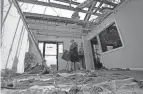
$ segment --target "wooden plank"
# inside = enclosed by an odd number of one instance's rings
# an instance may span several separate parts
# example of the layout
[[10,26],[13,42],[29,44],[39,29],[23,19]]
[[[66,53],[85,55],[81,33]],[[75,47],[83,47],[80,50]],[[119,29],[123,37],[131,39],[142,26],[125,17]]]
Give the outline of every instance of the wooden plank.
[[40,26],[44,28],[50,29],[51,28],[59,29],[66,30],[68,32],[67,30],[73,30],[71,29],[75,30],[78,30],[80,33],[79,29],[80,30],[83,28],[81,26],[75,25],[71,26],[73,25],[58,25],[48,24],[42,23],[38,23],[34,22],[36,23],[28,23],[28,25],[36,25],[37,27]]
[[[110,2],[106,0],[94,0],[100,2],[113,6],[117,6],[117,4]],[[58,1],[66,3],[70,3],[70,1],[66,0],[56,0],[54,1]],[[80,4],[80,3],[72,1],[71,4],[76,5]]]
[[74,34],[78,35],[82,35],[82,33],[80,32],[76,33],[78,32],[69,32],[56,30],[45,30],[34,28],[36,29],[32,28],[28,28],[33,32],[38,32],[46,34],[46,33],[49,34],[57,34],[55,35],[59,34],[57,35],[62,34],[66,34],[70,35]]
[[41,30],[49,32],[47,31],[57,31],[69,33],[73,33],[73,32],[77,33],[81,33],[82,29],[83,28],[68,28],[63,26],[59,27],[53,26],[48,26],[44,25],[44,27],[42,23],[41,25],[39,24],[28,24],[29,26],[29,28],[38,30],[43,31]]
[[72,7],[71,7],[64,5],[53,3],[52,2],[48,3],[39,1],[27,0],[17,0],[20,2],[29,3],[38,5],[47,6],[59,8],[68,10],[80,12],[87,13],[98,16],[102,15],[101,14],[90,12],[85,10],[79,9]]
[[40,36],[49,36],[62,37],[71,37],[75,38],[76,37],[81,38],[81,36],[85,35],[83,34],[77,34],[71,33],[73,34],[69,33],[62,33],[50,32],[52,31],[48,32],[38,32],[34,30],[31,30],[35,36],[35,37]]
[[[103,3],[100,3],[99,5],[94,12],[96,13],[98,10],[101,11],[99,10]],[[102,10],[102,9],[101,8],[101,10]]]
[[[68,0],[54,0],[57,1],[70,4],[70,1]],[[80,3],[73,1],[71,1],[71,4],[75,5],[79,5]]]
[[118,5],[119,4],[116,4],[107,0],[96,0],[96,1],[107,4],[108,5],[114,6],[114,7]]
[[[94,2],[93,3],[88,10],[89,11],[94,11],[92,10],[96,7],[93,7],[98,3],[96,1]],[[86,14],[85,18],[83,19],[86,21],[88,21],[91,16],[90,14]]]
[[[54,0],[57,1],[65,3],[70,4],[70,1],[68,0]],[[79,5],[80,3],[73,1],[71,1],[71,4],[75,5]],[[100,7],[99,11],[101,9]],[[96,8],[98,7],[93,7]],[[96,2],[96,1],[95,0],[95,2]],[[88,8],[88,7],[87,6],[87,8]]]

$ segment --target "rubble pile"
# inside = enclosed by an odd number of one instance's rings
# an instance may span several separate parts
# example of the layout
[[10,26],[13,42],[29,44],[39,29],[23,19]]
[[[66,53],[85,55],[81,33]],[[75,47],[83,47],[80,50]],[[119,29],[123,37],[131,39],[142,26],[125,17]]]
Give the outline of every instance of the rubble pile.
[[143,85],[142,81],[138,81],[132,78],[127,77],[119,74],[112,74],[102,73],[102,74],[97,71],[93,70],[92,71],[82,70],[83,71],[78,71],[70,73],[69,73],[65,71],[61,72],[57,72],[53,74],[24,74],[14,77],[13,78],[6,81],[3,78],[1,83],[5,83],[6,84],[2,84],[2,89],[5,88],[7,92],[10,90],[8,89],[13,89],[16,91],[8,93],[4,93],[5,94],[143,94]]

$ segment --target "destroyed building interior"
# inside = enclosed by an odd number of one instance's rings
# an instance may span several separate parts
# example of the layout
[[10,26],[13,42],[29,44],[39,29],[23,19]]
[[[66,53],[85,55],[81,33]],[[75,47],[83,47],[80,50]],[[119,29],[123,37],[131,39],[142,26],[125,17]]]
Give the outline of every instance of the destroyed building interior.
[[143,0],[0,0],[0,7],[1,15],[0,13],[1,23],[0,58],[1,88],[1,93],[4,94],[143,94],[143,36]]

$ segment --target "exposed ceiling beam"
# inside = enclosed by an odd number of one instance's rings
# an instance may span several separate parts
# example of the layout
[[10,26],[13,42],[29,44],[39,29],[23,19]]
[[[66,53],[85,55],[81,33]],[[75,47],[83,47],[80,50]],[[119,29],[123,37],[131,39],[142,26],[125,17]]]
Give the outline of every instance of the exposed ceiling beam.
[[68,34],[73,35],[74,34],[79,35],[83,35],[83,33],[78,33],[80,32],[76,33],[78,32],[68,32],[64,31],[52,30],[45,30],[37,29],[29,28],[31,31],[36,33],[36,32],[48,34],[55,34],[55,35],[59,34],[57,35],[62,34],[66,34],[70,35]]
[[[111,2],[106,0],[94,0],[96,1],[104,3],[112,6],[116,6],[117,4]],[[68,0],[56,0],[54,1],[58,1],[66,3],[70,3],[70,1]],[[80,4],[80,3],[72,1],[71,4],[76,5]]]
[[95,1],[93,0],[85,0],[84,2],[80,3],[77,7],[77,8],[82,9],[86,7],[89,7],[91,5],[93,5],[91,4]]
[[38,1],[30,0],[17,0],[21,2],[34,4],[38,5],[47,6],[59,8],[73,11],[80,12],[87,13],[98,16],[101,16],[101,14],[91,12],[85,11],[87,10],[77,9],[73,7],[71,7],[64,5],[58,4],[50,2],[50,3]]
[[54,16],[49,15],[39,14],[33,13],[25,12],[23,13],[25,17],[25,18],[32,19],[36,19],[40,20],[38,19],[50,21],[59,22],[67,23],[68,25],[68,23],[71,24],[75,24],[76,23],[78,25],[83,25],[89,23],[89,24],[92,22],[87,21],[79,20],[62,17]]
[[73,25],[56,25],[45,23],[47,24],[43,23],[38,23],[34,22],[36,23],[29,22],[28,25],[33,25],[40,26],[44,28],[48,28],[48,29],[52,28],[66,30],[68,32],[67,30],[77,30],[79,33],[82,28],[81,26]]
[[[94,2],[93,3],[88,10],[88,11],[92,12],[94,8],[97,3],[96,1]],[[83,19],[86,21],[88,21],[91,16],[90,14],[86,14],[85,18]]]
[[[57,1],[65,3],[70,4],[70,1],[68,0],[54,0]],[[79,5],[80,3],[73,1],[71,1],[71,4],[75,5]],[[98,7],[93,7],[96,8]],[[95,0],[95,2],[96,2],[96,1]],[[87,8],[88,8],[88,7],[87,6]]]
[[[97,7],[95,11],[92,12],[96,13],[98,10],[101,11],[99,10],[103,3],[100,3],[98,7]],[[101,10],[102,10],[102,9],[101,8]]]
[[50,32],[38,32],[40,31],[36,32],[36,30],[30,30],[32,31],[34,35],[39,36],[40,35],[45,36],[49,36],[62,37],[69,37],[76,38],[74,37],[78,38],[76,37],[81,38],[81,36],[86,35],[84,34],[75,34],[67,33],[69,34],[64,33]]
[[116,4],[107,0],[96,0],[96,1],[107,4],[108,5],[114,6],[114,7],[118,5],[119,4]]
[[[68,0],[54,0],[57,1],[65,3],[68,3],[69,5],[70,1]],[[71,0],[71,4],[76,5],[80,4],[80,3],[72,1]]]
[[28,24],[29,26],[29,28],[38,30],[42,30],[40,31],[44,30],[48,32],[49,31],[57,31],[61,32],[74,33],[72,32],[77,33],[81,33],[82,29],[83,28],[68,28],[61,26],[63,27],[52,26],[48,26],[45,24],[46,25],[40,24],[42,25],[38,24]]

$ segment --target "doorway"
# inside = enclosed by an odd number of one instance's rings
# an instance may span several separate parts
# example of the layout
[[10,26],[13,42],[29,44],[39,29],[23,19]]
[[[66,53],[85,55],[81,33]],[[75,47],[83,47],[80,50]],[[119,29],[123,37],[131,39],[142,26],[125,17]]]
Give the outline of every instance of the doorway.
[[102,67],[103,66],[100,60],[100,55],[99,48],[99,44],[97,38],[98,37],[93,37],[95,38],[91,39],[91,44],[93,57],[95,70],[96,69],[98,69]]
[[45,43],[45,46],[44,57],[46,61],[46,64],[50,67],[55,67],[56,68],[58,64],[58,58],[57,60],[58,55],[57,52],[58,48],[57,50],[57,44],[55,43]]
[[55,70],[58,70],[58,60],[59,56],[63,51],[63,43],[61,42],[39,42],[39,48],[43,56],[46,61],[47,66]]

